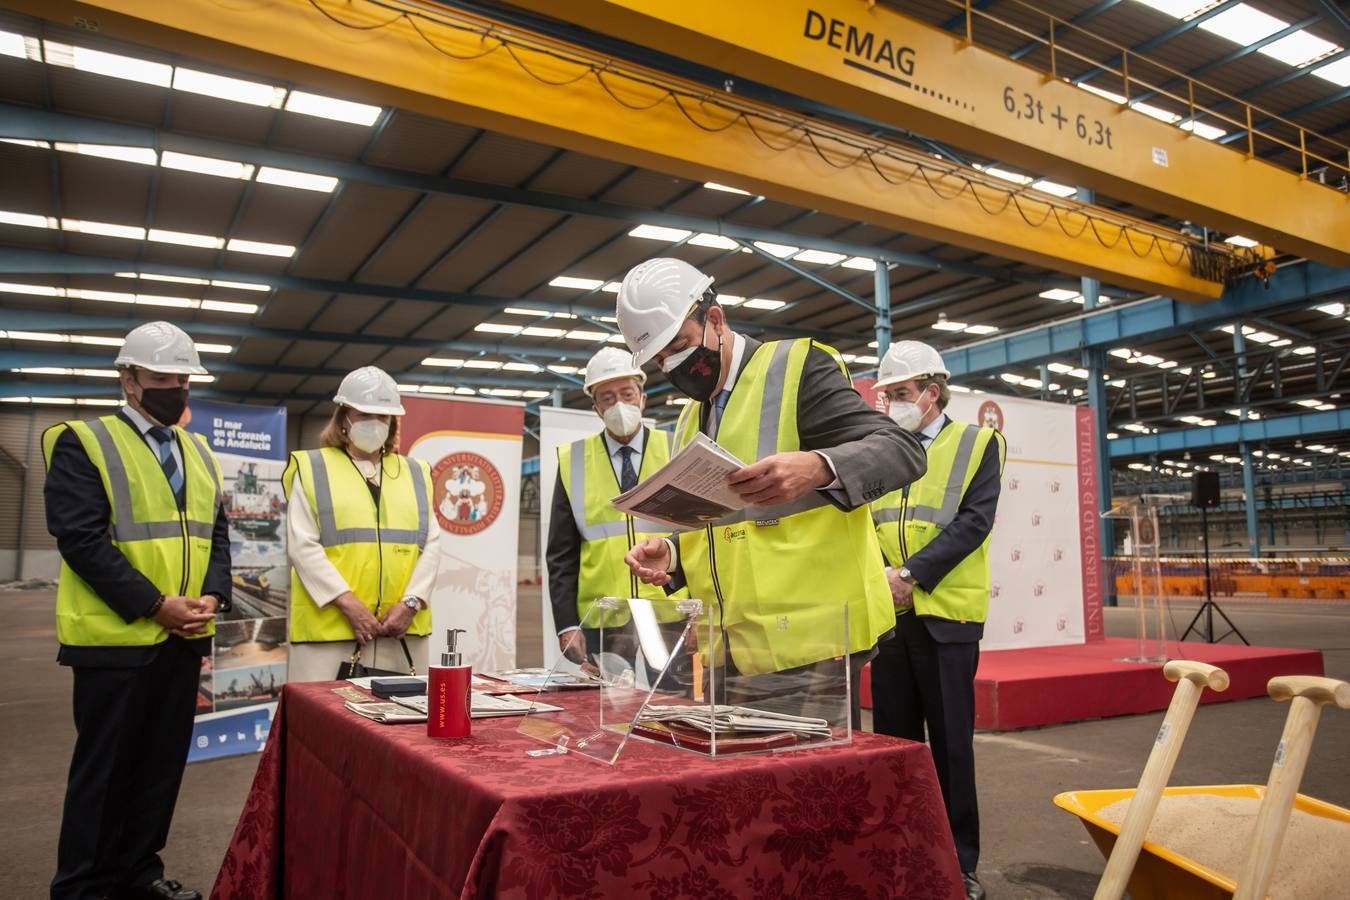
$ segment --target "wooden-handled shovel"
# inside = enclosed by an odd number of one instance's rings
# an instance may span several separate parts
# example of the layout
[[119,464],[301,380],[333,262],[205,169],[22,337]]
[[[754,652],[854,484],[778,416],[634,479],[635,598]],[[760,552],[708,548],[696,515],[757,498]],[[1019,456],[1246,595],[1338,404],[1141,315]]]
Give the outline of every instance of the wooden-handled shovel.
[[1223,669],[1197,661],[1175,660],[1165,664],[1163,671],[1166,678],[1178,684],[1130,804],[1093,900],[1119,900],[1124,894],[1145,838],[1170,775],[1203,690],[1207,686],[1216,691],[1225,691],[1229,685],[1229,677]]
[[1290,815],[1311,747],[1322,707],[1325,703],[1334,703],[1342,709],[1350,708],[1350,682],[1312,676],[1279,676],[1268,681],[1269,696],[1277,701],[1292,700],[1284,730],[1277,748],[1265,794],[1258,812],[1251,845],[1238,880],[1234,900],[1260,900],[1266,896],[1277,861]]

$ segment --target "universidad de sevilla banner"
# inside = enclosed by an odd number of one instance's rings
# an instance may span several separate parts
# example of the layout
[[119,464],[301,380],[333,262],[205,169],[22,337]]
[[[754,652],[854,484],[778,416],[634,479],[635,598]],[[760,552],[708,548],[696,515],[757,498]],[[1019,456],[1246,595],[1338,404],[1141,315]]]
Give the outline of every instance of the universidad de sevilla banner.
[[433,485],[432,508],[440,527],[440,566],[430,602],[433,622],[431,660],[436,661],[444,648],[446,629],[462,628],[461,644],[466,660],[477,671],[497,671],[515,666],[520,487],[524,405],[515,402],[462,398],[402,397],[406,412],[401,425],[401,451],[430,465]]

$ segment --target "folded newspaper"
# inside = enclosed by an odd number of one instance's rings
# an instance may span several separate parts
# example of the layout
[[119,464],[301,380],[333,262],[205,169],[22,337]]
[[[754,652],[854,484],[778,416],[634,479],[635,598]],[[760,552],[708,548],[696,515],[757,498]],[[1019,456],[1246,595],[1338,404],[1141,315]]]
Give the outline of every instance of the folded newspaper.
[[648,705],[638,719],[639,723],[657,722],[682,724],[708,733],[789,732],[810,737],[832,737],[832,731],[826,719],[785,714],[748,707],[724,705],[707,706],[703,705]]
[[426,721],[427,716],[425,710],[418,712],[396,703],[390,702],[382,702],[360,703],[350,701],[345,704],[346,708],[364,717],[383,724],[394,724],[420,722]]
[[744,467],[744,463],[701,432],[664,466],[634,488],[614,498],[612,502],[619,511],[675,529],[693,529],[714,522],[749,505],[730,488],[727,480],[729,475]]

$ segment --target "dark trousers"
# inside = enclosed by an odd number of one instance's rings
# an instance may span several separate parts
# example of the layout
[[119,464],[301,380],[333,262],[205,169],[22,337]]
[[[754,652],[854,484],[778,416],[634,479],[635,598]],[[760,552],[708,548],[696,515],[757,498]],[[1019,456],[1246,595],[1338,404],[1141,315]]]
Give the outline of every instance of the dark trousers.
[[974,681],[979,655],[979,642],[942,643],[935,640],[922,620],[912,613],[898,616],[895,637],[880,644],[878,656],[872,661],[873,727],[875,732],[922,742],[925,738],[925,725],[962,872],[975,872],[979,855],[979,825],[973,743],[975,706]]
[[147,665],[127,668],[74,667],[73,710],[77,736],[70,769],[58,847],[57,871],[51,886],[51,900],[100,898],[126,887],[144,886],[163,876],[163,864],[158,854],[165,845],[189,749],[202,656],[181,640],[170,636]]

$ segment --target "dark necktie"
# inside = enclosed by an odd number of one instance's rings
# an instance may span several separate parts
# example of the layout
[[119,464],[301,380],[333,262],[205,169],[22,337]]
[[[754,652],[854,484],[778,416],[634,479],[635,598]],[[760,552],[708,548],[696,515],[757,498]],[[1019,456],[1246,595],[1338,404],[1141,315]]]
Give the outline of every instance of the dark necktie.
[[184,476],[172,452],[174,436],[170,428],[156,426],[149,428],[149,433],[159,444],[159,461],[170,486],[181,507],[183,498]]
[[620,487],[622,492],[627,492],[638,485],[638,477],[632,462],[632,455],[636,452],[632,447],[622,446],[619,451],[622,457],[620,473]]

